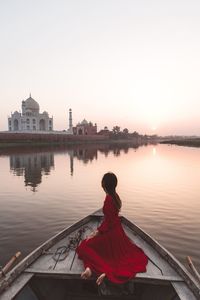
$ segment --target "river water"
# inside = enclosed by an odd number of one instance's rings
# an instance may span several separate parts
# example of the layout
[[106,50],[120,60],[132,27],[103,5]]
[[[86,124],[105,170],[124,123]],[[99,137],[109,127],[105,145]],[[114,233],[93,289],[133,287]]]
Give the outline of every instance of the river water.
[[200,148],[172,146],[158,144],[138,147],[134,146],[85,145],[72,147],[36,148],[13,148],[0,150],[0,265],[4,264],[18,250],[22,252],[22,257],[26,255],[36,247],[56,233],[87,215],[102,206],[104,199],[104,193],[101,187],[101,179],[103,174],[108,171],[114,172],[118,177],[118,192],[123,202],[122,214],[141,227],[155,238],[184,264],[187,254],[192,257],[196,266],[200,271]]

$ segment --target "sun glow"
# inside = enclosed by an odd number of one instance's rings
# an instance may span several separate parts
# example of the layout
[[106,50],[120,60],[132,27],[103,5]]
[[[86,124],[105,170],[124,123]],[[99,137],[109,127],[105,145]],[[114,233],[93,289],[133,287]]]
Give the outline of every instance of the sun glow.
[[152,125],[151,128],[152,131],[156,131],[157,130],[157,126],[156,125]]
[[157,152],[156,153],[156,149],[157,148],[153,147],[152,152],[154,156],[155,156]]

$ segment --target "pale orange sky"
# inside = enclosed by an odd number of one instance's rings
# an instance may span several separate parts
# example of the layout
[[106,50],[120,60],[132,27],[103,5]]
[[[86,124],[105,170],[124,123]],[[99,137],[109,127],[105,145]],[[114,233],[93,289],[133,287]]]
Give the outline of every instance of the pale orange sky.
[[21,101],[29,97],[30,91],[32,96],[40,105],[41,111],[47,110],[54,118],[54,129],[61,130],[68,128],[68,109],[72,108],[74,125],[84,118],[97,124],[99,129],[108,126],[110,130],[115,125],[119,125],[122,129],[126,127],[131,131],[136,131],[143,133],[200,135],[200,87],[199,83],[200,57],[200,2],[196,0],[177,0],[169,1],[143,0],[139,1],[129,0],[76,0],[72,1],[22,0],[0,1],[0,34],[1,38],[0,57],[0,80],[1,84],[0,95],[1,102],[0,121],[0,130],[7,130],[7,118],[10,113],[21,109]]

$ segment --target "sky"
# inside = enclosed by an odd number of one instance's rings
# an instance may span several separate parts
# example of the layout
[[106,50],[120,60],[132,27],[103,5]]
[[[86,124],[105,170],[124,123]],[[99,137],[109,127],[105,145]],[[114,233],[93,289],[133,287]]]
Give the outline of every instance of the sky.
[[30,93],[35,100],[39,103],[41,112],[48,111],[49,115],[54,117],[54,130],[68,129],[68,111],[70,107],[73,112],[73,126],[84,119],[97,123],[98,131],[106,126],[111,130],[117,124],[121,129],[128,128],[130,132],[137,131],[143,134],[176,135],[200,135],[200,0],[194,0],[53,0],[0,0],[0,130],[8,130],[7,118],[12,112],[21,110],[21,101],[28,98]]

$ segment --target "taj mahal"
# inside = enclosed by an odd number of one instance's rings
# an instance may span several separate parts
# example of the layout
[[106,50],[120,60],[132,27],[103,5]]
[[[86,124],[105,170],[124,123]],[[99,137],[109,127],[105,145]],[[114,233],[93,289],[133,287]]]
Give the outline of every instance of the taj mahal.
[[[29,131],[34,132],[45,132],[58,133],[58,131],[54,131],[53,126],[53,117],[50,118],[48,112],[44,111],[43,113],[40,113],[40,107],[37,101],[32,98],[31,93],[28,99],[22,101],[21,111],[16,111],[8,117],[8,130],[11,132],[25,132]],[[85,119],[81,122],[80,122],[75,126],[73,126],[72,119],[72,109],[69,109],[68,129],[61,132],[61,133],[65,132],[66,134],[75,135],[97,135],[97,124],[95,123],[89,122]]]
[[22,112],[15,111],[14,113],[11,113],[11,115],[8,119],[8,127],[9,131],[52,131],[53,129],[53,118],[54,117],[50,118],[48,113],[45,111],[42,113],[40,113],[40,108],[38,103],[32,98],[30,93],[29,98],[24,101],[22,101]]

